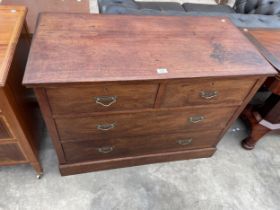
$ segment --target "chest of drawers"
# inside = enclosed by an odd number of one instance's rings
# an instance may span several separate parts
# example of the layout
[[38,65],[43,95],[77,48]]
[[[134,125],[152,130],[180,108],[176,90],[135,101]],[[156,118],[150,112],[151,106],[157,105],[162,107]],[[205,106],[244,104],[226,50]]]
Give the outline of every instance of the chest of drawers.
[[42,169],[38,159],[37,142],[38,138],[36,126],[37,122],[34,112],[30,95],[32,94],[30,90],[21,85],[30,45],[30,41],[26,35],[26,29],[24,26],[24,22],[27,8],[18,6],[0,6],[0,166],[18,164],[24,164],[28,163],[32,165],[40,178],[42,173]]
[[207,157],[211,156],[216,151],[216,145],[229,127],[260,86],[266,77],[275,73],[258,52],[243,35],[240,31],[227,20],[217,18],[201,17],[157,17],[115,16],[60,14],[43,14],[40,19],[33,43],[24,78],[24,84],[34,89],[58,155],[62,175],[67,175],[92,171],[167,161]]

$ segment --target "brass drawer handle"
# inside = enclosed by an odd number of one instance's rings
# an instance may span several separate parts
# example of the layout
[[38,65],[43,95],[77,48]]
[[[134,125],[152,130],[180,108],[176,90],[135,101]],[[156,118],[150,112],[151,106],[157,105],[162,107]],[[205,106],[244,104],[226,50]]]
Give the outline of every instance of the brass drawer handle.
[[112,129],[116,127],[115,123],[111,123],[113,124],[98,124],[96,127],[98,130],[107,131]]
[[117,97],[115,96],[99,96],[94,98],[96,98],[96,103],[101,105],[105,107],[108,107],[117,102]]
[[204,116],[193,116],[189,118],[189,121],[192,123],[197,123],[203,121],[205,119]]
[[105,147],[101,147],[97,149],[98,151],[99,152],[105,154],[112,152],[114,148],[113,146],[103,146]]
[[181,139],[177,141],[178,144],[184,146],[191,144],[192,140],[192,138],[187,138],[189,139]]
[[201,91],[200,94],[201,97],[205,99],[209,100],[218,96],[218,91]]

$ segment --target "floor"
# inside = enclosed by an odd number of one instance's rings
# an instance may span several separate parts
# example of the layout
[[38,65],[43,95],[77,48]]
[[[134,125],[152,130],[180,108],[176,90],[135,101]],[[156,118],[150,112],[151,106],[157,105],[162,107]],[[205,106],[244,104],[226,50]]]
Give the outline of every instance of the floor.
[[218,149],[214,156],[210,158],[166,163],[97,172],[71,176],[61,177],[58,171],[56,155],[51,145],[49,137],[45,138],[41,154],[41,158],[45,172],[41,180],[37,180],[33,171],[30,166],[25,165],[13,167],[0,167],[0,210],[104,210],[190,210],[276,210],[280,209],[280,143],[279,134],[272,133],[264,137],[255,150],[251,151],[245,151],[240,146],[240,142],[247,134],[247,130],[241,122],[237,121],[218,145]]

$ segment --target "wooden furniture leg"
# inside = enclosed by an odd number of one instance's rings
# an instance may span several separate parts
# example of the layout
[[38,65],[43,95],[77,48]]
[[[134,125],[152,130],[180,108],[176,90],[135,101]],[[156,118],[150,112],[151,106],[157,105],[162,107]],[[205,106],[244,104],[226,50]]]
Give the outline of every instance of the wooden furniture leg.
[[245,110],[242,117],[248,122],[249,121],[252,131],[251,135],[247,138],[242,141],[242,146],[246,149],[253,149],[258,140],[262,137],[269,131],[276,130],[280,130],[280,53],[278,44],[280,40],[280,31],[278,30],[251,29],[244,33],[258,49],[260,52],[266,59],[279,73],[273,77],[270,77],[265,81],[264,86],[266,88],[272,93],[260,107],[255,107],[251,115],[248,114],[248,110]]
[[40,163],[36,162],[31,162],[32,167],[33,167],[37,174],[37,178],[40,179],[43,175],[43,169]]
[[241,144],[244,149],[250,150],[254,149],[254,148],[256,144],[264,135],[270,131],[271,130],[258,123],[257,124],[253,124],[251,128],[251,132],[250,136],[244,139]]
[[275,130],[280,129],[279,119],[280,105],[280,99],[279,95],[273,94],[265,101],[265,102],[262,106],[262,107],[255,109],[251,106],[247,106],[246,108],[243,112],[241,116],[241,117],[244,121],[249,123],[249,125],[251,128],[251,132],[250,136],[246,138],[242,141],[242,145],[245,149],[249,150],[253,149],[258,141],[267,133],[272,130]]

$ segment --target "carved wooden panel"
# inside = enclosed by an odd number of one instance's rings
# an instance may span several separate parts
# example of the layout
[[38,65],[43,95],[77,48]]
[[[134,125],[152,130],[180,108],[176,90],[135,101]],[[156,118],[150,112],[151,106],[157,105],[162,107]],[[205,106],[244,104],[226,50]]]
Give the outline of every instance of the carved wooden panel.
[[30,33],[34,33],[37,20],[39,13],[44,12],[63,12],[84,13],[89,13],[90,9],[89,8],[89,0],[0,0],[0,4],[7,5],[24,5],[28,7],[27,22]]

